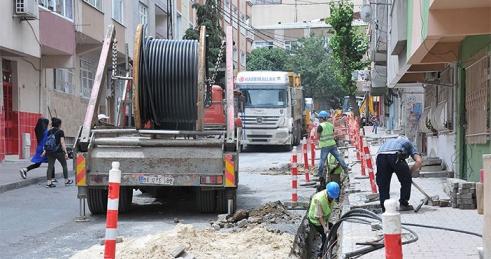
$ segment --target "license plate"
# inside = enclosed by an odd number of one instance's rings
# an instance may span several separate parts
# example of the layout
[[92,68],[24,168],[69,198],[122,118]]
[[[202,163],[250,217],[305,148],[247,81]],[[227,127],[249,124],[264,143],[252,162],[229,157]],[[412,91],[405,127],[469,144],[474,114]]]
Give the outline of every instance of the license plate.
[[174,185],[174,177],[170,176],[164,176],[158,175],[156,176],[140,176],[139,178],[139,182],[142,184],[147,184],[166,185]]

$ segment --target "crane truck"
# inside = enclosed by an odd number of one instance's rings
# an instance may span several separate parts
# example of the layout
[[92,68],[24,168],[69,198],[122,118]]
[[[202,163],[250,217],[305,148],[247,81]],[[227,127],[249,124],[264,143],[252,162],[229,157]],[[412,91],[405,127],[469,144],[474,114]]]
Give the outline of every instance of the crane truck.
[[219,111],[223,112],[221,128],[208,127],[205,123],[206,99],[211,97],[211,88],[207,92],[206,73],[205,28],[201,28],[199,42],[145,38],[143,26],[139,25],[136,32],[131,77],[112,75],[110,80],[126,80],[128,92],[122,96],[132,96],[131,104],[123,98],[118,111],[124,111],[124,106],[132,106],[131,114],[113,114],[109,117],[134,117],[135,126],[119,125],[112,127],[99,127],[96,120],[99,103],[103,97],[102,88],[109,60],[118,60],[114,56],[115,32],[114,27],[110,26],[104,40],[96,75],[84,121],[74,145],[76,181],[78,188],[78,197],[85,213],[85,199],[92,214],[105,213],[107,205],[108,173],[111,168],[111,161],[118,161],[122,172],[119,205],[120,212],[125,212],[130,208],[134,190],[151,193],[157,193],[168,190],[175,190],[194,193],[200,212],[234,212],[236,205],[236,192],[238,184],[238,166],[240,139],[240,130],[235,127],[233,81],[231,28],[227,28],[226,41],[226,72],[227,82]]

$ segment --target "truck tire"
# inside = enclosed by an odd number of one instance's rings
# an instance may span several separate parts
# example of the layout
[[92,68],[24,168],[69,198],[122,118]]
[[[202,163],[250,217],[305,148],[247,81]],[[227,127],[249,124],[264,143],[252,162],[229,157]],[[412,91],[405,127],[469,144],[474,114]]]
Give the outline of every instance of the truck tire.
[[[106,213],[107,209],[107,196],[108,194],[107,189],[97,188],[88,188],[87,198],[88,206],[91,214],[96,215]],[[129,187],[121,187],[120,192],[119,205],[118,211],[121,213],[127,212],[131,206],[133,194],[133,189]]]
[[228,199],[232,199],[233,201],[232,214],[236,211],[237,206],[236,201],[237,203],[236,194],[236,189],[227,189],[223,190],[219,190],[217,191],[217,195],[216,212],[221,214],[224,213],[228,213]]
[[211,213],[215,212],[216,206],[216,191],[212,190],[198,190],[196,195],[197,205],[200,210],[201,213]]

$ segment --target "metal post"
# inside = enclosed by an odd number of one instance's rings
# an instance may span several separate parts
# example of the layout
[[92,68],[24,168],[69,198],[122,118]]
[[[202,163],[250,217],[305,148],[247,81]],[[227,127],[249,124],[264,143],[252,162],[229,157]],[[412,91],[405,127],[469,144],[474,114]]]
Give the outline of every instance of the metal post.
[[231,215],[233,212],[233,201],[232,199],[228,199],[228,215]]
[[483,157],[483,168],[484,174],[483,172],[484,192],[484,213],[483,236],[483,258],[491,258],[491,154],[484,154]]

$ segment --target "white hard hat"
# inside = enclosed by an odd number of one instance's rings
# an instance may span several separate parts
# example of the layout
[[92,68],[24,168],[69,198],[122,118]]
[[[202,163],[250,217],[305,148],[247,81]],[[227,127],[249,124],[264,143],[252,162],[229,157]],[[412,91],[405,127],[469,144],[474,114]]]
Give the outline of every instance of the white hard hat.
[[98,114],[98,120],[109,119],[109,117],[104,114]]

